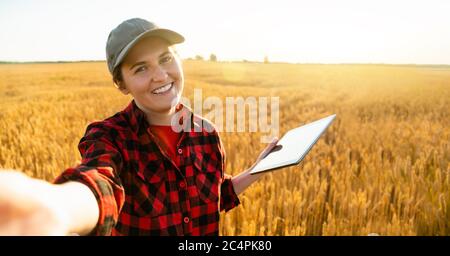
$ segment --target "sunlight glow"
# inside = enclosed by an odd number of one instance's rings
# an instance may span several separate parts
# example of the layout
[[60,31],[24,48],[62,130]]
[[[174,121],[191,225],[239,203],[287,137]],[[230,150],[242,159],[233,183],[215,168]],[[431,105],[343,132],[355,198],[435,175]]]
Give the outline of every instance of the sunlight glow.
[[393,1],[383,0],[375,1],[339,0],[294,1],[284,0],[271,1],[255,0],[239,1],[235,0],[219,1],[196,0],[190,1],[173,0],[165,1],[109,1],[103,0],[58,1],[6,0],[0,2],[0,61],[45,61],[68,60],[105,60],[104,47],[109,31],[125,19],[139,17],[154,21],[161,25],[178,31],[186,37],[186,42],[177,47],[183,59],[200,55],[207,59],[211,53],[216,54],[219,60],[251,60],[262,61],[265,55],[272,61],[311,63],[387,63],[450,64],[450,34],[447,30],[450,26],[450,1],[440,0],[401,0]]

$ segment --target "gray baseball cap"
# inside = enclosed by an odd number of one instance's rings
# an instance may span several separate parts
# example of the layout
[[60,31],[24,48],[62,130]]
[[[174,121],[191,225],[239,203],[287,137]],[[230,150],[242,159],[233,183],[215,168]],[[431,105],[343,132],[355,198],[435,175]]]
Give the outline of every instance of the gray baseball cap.
[[132,47],[142,38],[150,36],[156,36],[165,39],[171,44],[175,44],[184,42],[184,37],[178,33],[171,30],[158,27],[156,24],[140,18],[135,18],[124,21],[110,32],[106,46],[106,55],[108,68],[111,74],[112,74],[114,70],[123,60]]

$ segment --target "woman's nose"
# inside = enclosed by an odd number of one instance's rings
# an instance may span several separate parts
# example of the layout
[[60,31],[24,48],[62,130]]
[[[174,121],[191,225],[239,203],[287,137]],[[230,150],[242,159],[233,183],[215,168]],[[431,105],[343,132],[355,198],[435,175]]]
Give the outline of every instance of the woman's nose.
[[152,81],[155,82],[161,82],[165,81],[168,77],[167,71],[161,67],[159,66],[157,66],[154,70],[152,76]]

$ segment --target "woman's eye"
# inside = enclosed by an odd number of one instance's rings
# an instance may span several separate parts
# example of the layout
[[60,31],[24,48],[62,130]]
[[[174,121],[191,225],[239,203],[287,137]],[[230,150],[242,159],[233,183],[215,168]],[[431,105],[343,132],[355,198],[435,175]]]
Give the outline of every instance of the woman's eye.
[[163,57],[160,62],[162,63],[160,64],[168,63],[172,60],[172,56],[168,55],[170,56]]
[[146,67],[144,66],[142,66],[138,68],[135,70],[135,73],[138,73],[146,70]]

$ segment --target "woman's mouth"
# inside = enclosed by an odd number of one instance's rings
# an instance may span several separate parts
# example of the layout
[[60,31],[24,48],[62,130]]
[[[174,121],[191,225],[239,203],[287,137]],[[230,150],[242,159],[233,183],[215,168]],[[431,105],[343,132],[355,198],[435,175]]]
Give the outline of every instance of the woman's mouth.
[[169,90],[173,87],[173,83],[175,82],[171,82],[171,83],[165,85],[157,88],[152,91],[153,94],[160,95],[165,93],[169,91],[171,91]]

